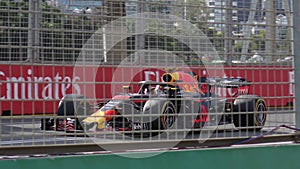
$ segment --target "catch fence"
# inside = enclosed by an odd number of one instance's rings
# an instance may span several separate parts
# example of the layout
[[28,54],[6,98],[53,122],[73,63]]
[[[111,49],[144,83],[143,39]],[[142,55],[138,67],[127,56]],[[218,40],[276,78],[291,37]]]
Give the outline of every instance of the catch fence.
[[1,131],[0,142],[3,152],[8,148],[15,151],[29,149],[50,151],[48,147],[73,151],[92,150],[91,145],[97,145],[95,150],[119,151],[124,150],[159,148],[170,149],[175,147],[202,146],[214,146],[249,143],[261,140],[276,141],[292,140],[295,136],[296,126],[295,100],[294,45],[293,37],[298,37],[293,28],[294,17],[293,6],[294,1],[288,0],[209,0],[203,1],[183,0],[102,0],[50,0],[46,1],[30,0],[1,0],[0,5],[0,58],[1,62],[0,73],[0,109]]

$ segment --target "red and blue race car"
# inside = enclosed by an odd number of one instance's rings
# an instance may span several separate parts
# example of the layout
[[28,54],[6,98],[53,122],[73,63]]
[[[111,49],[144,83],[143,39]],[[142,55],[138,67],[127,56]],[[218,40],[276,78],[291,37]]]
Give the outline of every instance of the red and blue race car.
[[[249,94],[250,83],[246,79],[240,78],[200,78],[194,73],[178,71],[170,73],[166,73],[161,76],[161,82],[147,81],[141,81],[138,92],[126,92],[115,96],[110,100],[104,104],[100,104],[94,109],[89,103],[86,97],[81,95],[71,94],[65,96],[61,99],[56,117],[52,119],[42,119],[42,123],[41,128],[47,130],[77,131],[79,130],[88,132],[93,131],[113,130],[114,131],[142,131],[145,133],[156,135],[167,130],[174,131],[200,130],[205,126],[231,124],[240,129],[247,129],[258,130],[262,129],[265,123],[267,115],[267,109],[264,99],[257,95]],[[229,88],[236,91],[231,97],[220,97],[215,91],[221,88]]]

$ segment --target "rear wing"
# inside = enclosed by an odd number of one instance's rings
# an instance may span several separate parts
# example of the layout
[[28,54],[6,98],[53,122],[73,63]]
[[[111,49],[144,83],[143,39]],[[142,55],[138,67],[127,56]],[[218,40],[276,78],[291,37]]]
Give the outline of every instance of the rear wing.
[[219,87],[228,88],[238,88],[242,86],[250,86],[251,83],[244,78],[208,78],[207,77],[206,82],[209,86]]
[[245,95],[249,94],[250,90],[250,82],[243,78],[207,78],[206,81],[206,83],[208,87],[208,91],[211,91],[209,92],[214,93],[220,96],[226,96],[233,97],[239,95]]

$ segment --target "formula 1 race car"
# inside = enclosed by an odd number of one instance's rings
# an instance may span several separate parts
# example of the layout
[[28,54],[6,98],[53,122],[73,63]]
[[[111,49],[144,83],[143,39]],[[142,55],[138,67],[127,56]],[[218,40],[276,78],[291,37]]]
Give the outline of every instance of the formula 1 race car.
[[[104,130],[123,131],[142,131],[150,132],[155,135],[166,130],[181,130],[200,129],[206,125],[217,125],[232,124],[239,129],[247,129],[258,130],[262,129],[265,123],[267,115],[267,110],[265,102],[260,96],[249,94],[250,83],[246,79],[240,78],[200,78],[194,73],[177,71],[163,74],[161,78],[161,82],[147,81],[138,82],[140,87],[138,92],[126,92],[115,96],[110,100],[103,104],[96,105],[96,109],[89,104],[88,100],[85,96],[74,94],[70,94],[63,97],[59,104],[56,118],[48,119],[42,119],[41,128],[45,130],[72,131],[100,131]],[[229,89],[235,93],[228,97],[224,97],[218,96],[218,89]]]

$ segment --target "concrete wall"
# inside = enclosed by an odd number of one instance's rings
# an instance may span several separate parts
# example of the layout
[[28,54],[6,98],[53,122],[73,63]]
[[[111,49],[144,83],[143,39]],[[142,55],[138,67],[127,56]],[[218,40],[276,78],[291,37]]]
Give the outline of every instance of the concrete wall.
[[[8,159],[0,160],[0,169],[56,169],[60,168],[77,169],[84,169],[101,168],[108,169],[112,168],[129,169],[137,168],[150,169],[154,169],[165,168],[163,169],[201,168],[214,169],[212,168],[225,169],[294,169],[299,169],[300,167],[299,157],[300,149],[300,145],[292,144],[294,145],[281,145],[263,146],[231,148],[216,148],[192,150],[176,150],[170,151],[156,155],[157,152],[126,153],[114,154],[78,155],[63,156],[35,157],[15,159]],[[128,156],[135,157],[148,156],[148,158],[128,158]]]

